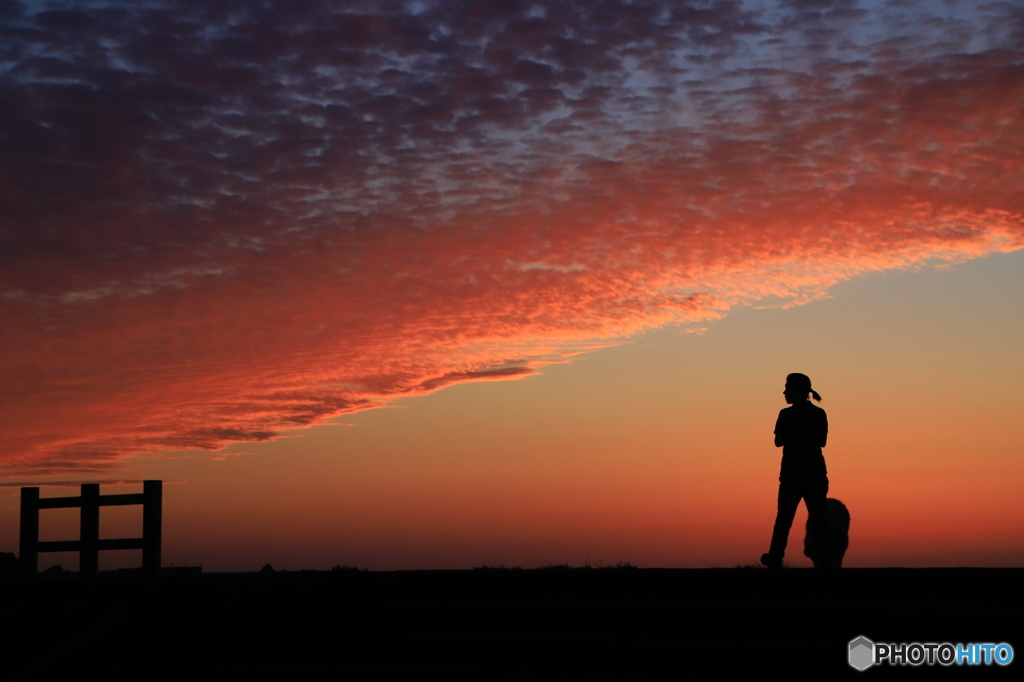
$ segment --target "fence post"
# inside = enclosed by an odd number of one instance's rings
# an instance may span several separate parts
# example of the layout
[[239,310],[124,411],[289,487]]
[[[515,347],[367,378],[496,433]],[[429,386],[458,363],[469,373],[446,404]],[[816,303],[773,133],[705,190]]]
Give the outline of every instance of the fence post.
[[81,485],[80,528],[80,557],[79,570],[84,589],[89,590],[95,587],[98,573],[99,541],[99,515],[100,511],[99,498],[99,484],[88,483]]
[[38,552],[37,548],[39,528],[39,487],[22,487],[21,492],[21,502],[19,564],[21,580],[26,587],[30,587],[35,584],[38,570]]
[[144,484],[143,521],[143,574],[155,584],[159,579],[161,563],[162,521],[162,480],[145,480]]

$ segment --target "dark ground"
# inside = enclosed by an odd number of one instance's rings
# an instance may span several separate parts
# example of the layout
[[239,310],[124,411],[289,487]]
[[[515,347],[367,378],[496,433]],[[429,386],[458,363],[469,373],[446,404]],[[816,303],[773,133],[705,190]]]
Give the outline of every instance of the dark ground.
[[40,579],[34,598],[21,595],[15,582],[0,581],[0,679],[62,680],[267,679],[416,679],[425,678],[491,680],[621,680],[756,677],[802,679],[794,674],[805,670],[821,680],[840,675],[1019,679],[1023,659],[1006,666],[874,667],[860,673],[847,666],[847,642],[861,634],[876,642],[1007,642],[1024,657],[1024,569],[846,569],[829,573],[811,569],[565,569],[377,572],[341,571],[164,576],[158,589],[147,589],[134,577],[102,575],[96,596],[82,597],[75,577]]

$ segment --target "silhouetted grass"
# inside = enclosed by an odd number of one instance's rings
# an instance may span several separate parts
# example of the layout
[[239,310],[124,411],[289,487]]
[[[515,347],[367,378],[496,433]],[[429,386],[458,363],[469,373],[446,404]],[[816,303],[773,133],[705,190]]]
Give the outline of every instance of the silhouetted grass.
[[507,566],[503,564],[492,565],[494,566],[484,564],[473,568],[478,571],[485,570],[522,570],[520,566]]
[[637,569],[638,567],[630,562],[626,561],[621,561],[616,564],[604,566],[600,566],[597,568],[604,569]]
[[585,570],[594,569],[598,570],[621,569],[635,569],[639,567],[627,561],[620,561],[619,563],[606,565],[599,563],[596,567],[588,562],[581,566],[572,566],[568,564],[550,564],[538,568],[537,570]]

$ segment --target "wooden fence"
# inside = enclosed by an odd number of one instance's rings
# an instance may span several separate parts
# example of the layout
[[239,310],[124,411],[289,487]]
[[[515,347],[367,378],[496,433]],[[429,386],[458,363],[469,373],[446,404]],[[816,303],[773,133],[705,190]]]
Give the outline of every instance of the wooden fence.
[[[98,483],[82,484],[80,497],[39,498],[39,487],[21,487],[20,554],[20,573],[22,581],[28,584],[34,583],[38,572],[38,553],[43,552],[57,552],[78,551],[80,556],[79,573],[84,582],[94,582],[97,576],[99,550],[116,550],[141,549],[143,554],[143,574],[155,582],[159,578],[161,559],[162,509],[162,480],[146,480],[142,494],[100,495]],[[119,539],[99,539],[99,513],[101,506],[143,505],[143,538]],[[54,541],[39,542],[39,513],[41,509],[68,508],[80,507],[80,540]]]

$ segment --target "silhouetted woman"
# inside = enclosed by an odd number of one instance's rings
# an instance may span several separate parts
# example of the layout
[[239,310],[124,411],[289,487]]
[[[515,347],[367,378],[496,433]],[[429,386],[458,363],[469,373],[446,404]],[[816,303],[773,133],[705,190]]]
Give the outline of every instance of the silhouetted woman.
[[819,556],[824,557],[820,566],[831,567],[832,548],[826,516],[825,502],[829,485],[822,449],[826,444],[828,425],[825,411],[809,401],[811,396],[820,403],[822,397],[812,389],[810,378],[800,372],[787,375],[784,398],[791,406],[781,410],[775,428],[775,446],[783,448],[777,514],[769,552],[761,556],[761,563],[774,569],[781,566],[795,513],[801,499],[805,502],[818,546]]

